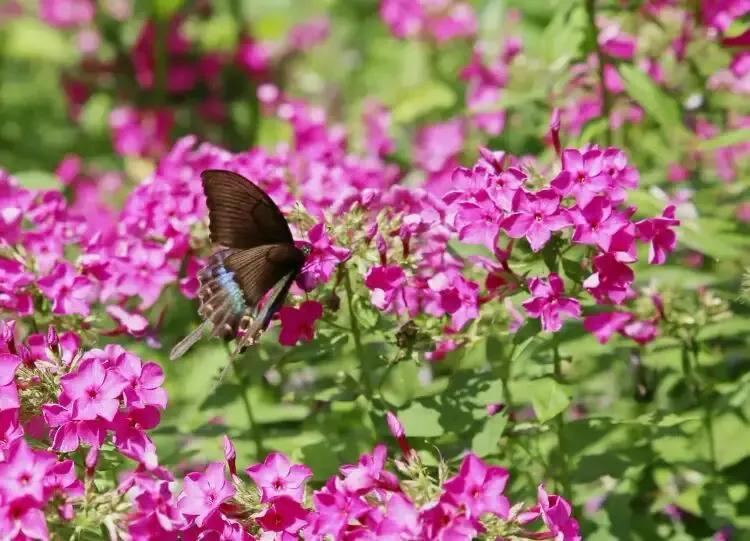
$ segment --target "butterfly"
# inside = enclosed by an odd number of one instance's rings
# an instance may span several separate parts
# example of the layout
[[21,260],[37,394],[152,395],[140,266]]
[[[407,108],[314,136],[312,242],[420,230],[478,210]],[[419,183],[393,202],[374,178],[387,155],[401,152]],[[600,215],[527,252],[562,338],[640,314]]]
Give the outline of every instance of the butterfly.
[[170,354],[172,361],[181,356],[201,338],[206,330],[210,330],[211,336],[226,339],[238,338],[232,358],[254,343],[268,326],[274,314],[280,309],[293,282],[303,266],[310,249],[297,249],[285,217],[270,197],[256,185],[241,175],[225,170],[205,170],[201,175],[209,216],[209,234],[211,243],[220,246],[198,273],[199,286],[198,297],[200,302],[198,311],[204,322],[173,348]]

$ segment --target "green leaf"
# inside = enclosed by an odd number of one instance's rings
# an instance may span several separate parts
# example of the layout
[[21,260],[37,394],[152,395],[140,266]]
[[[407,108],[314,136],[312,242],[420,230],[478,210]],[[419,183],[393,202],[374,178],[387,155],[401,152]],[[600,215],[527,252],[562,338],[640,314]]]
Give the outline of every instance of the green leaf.
[[580,261],[576,261],[566,258],[561,258],[562,265],[565,275],[573,281],[577,283],[583,280],[586,274],[584,269],[582,266]]
[[24,188],[35,190],[51,190],[61,188],[61,184],[57,177],[51,173],[44,171],[31,170],[14,174],[14,176]]
[[531,400],[534,411],[538,420],[543,423],[553,418],[562,412],[567,408],[571,401],[567,394],[561,385],[551,378],[543,378],[527,382],[524,386]]
[[625,85],[627,93],[644,108],[647,114],[660,124],[665,135],[676,136],[684,132],[681,119],[680,108],[677,102],[670,97],[645,73],[635,66],[624,64],[618,68]]
[[384,397],[388,402],[398,406],[405,404],[415,396],[419,382],[417,365],[412,361],[404,361],[395,366],[390,369],[381,389],[380,389]]
[[557,2],[555,14],[551,21],[544,30],[539,43],[541,49],[539,53],[547,64],[564,65],[571,59],[578,56],[584,35],[583,27],[584,21],[584,13],[569,0]]
[[440,424],[440,414],[437,410],[428,408],[418,402],[415,402],[406,409],[398,412],[398,417],[404,427],[406,435],[410,437],[436,437],[442,435],[444,432]]
[[392,110],[392,114],[395,121],[399,123],[409,123],[426,114],[437,109],[446,109],[452,107],[456,100],[456,96],[452,89],[446,84],[434,80],[430,80],[410,88],[405,91],[394,106]]
[[488,417],[482,429],[474,435],[471,445],[472,450],[478,455],[482,457],[492,454],[498,450],[498,446],[499,440],[502,435],[508,419],[505,415],[498,414]]
[[745,128],[727,132],[710,139],[698,141],[695,145],[696,150],[707,151],[714,150],[750,141],[750,128]]
[[177,11],[181,8],[184,0],[153,0],[152,9],[155,16],[160,19],[165,20],[172,16]]
[[52,28],[33,18],[21,18],[10,22],[7,27],[3,52],[7,58],[11,58],[62,65],[72,63],[76,56],[75,52],[70,42],[65,39],[64,34]]

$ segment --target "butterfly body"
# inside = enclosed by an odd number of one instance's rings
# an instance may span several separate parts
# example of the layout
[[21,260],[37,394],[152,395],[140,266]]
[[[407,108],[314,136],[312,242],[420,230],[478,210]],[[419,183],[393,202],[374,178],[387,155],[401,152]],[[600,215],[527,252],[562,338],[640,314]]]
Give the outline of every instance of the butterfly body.
[[276,311],[280,308],[295,278],[303,266],[307,254],[296,247],[284,216],[268,195],[244,177],[228,171],[209,170],[203,172],[202,177],[209,214],[209,228],[211,241],[221,247],[209,259],[205,267],[198,272],[199,285],[198,296],[200,303],[198,311],[205,322],[172,350],[170,358],[174,359],[184,354],[209,328],[212,336],[227,339],[238,339],[235,355],[254,342],[267,327]]

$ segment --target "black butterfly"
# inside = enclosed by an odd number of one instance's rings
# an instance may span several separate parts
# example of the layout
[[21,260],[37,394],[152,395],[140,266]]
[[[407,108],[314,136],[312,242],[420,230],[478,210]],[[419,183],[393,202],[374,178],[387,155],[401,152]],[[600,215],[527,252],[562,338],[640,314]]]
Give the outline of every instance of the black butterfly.
[[182,355],[201,338],[206,329],[211,329],[211,336],[227,339],[238,338],[233,356],[253,344],[269,324],[272,317],[281,306],[308,253],[296,247],[285,217],[269,196],[257,186],[241,175],[223,170],[206,170],[201,175],[209,213],[210,242],[223,247],[211,256],[206,266],[199,271],[199,313],[205,321],[171,350],[170,359],[174,360]]

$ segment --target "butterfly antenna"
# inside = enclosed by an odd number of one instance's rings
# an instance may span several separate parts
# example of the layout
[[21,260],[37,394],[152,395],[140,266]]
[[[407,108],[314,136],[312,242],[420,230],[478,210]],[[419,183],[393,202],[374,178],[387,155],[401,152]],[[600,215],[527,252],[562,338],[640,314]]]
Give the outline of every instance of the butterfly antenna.
[[206,320],[180,342],[171,350],[169,358],[173,361],[185,354],[197,341],[201,339],[206,329],[212,324],[210,320]]

